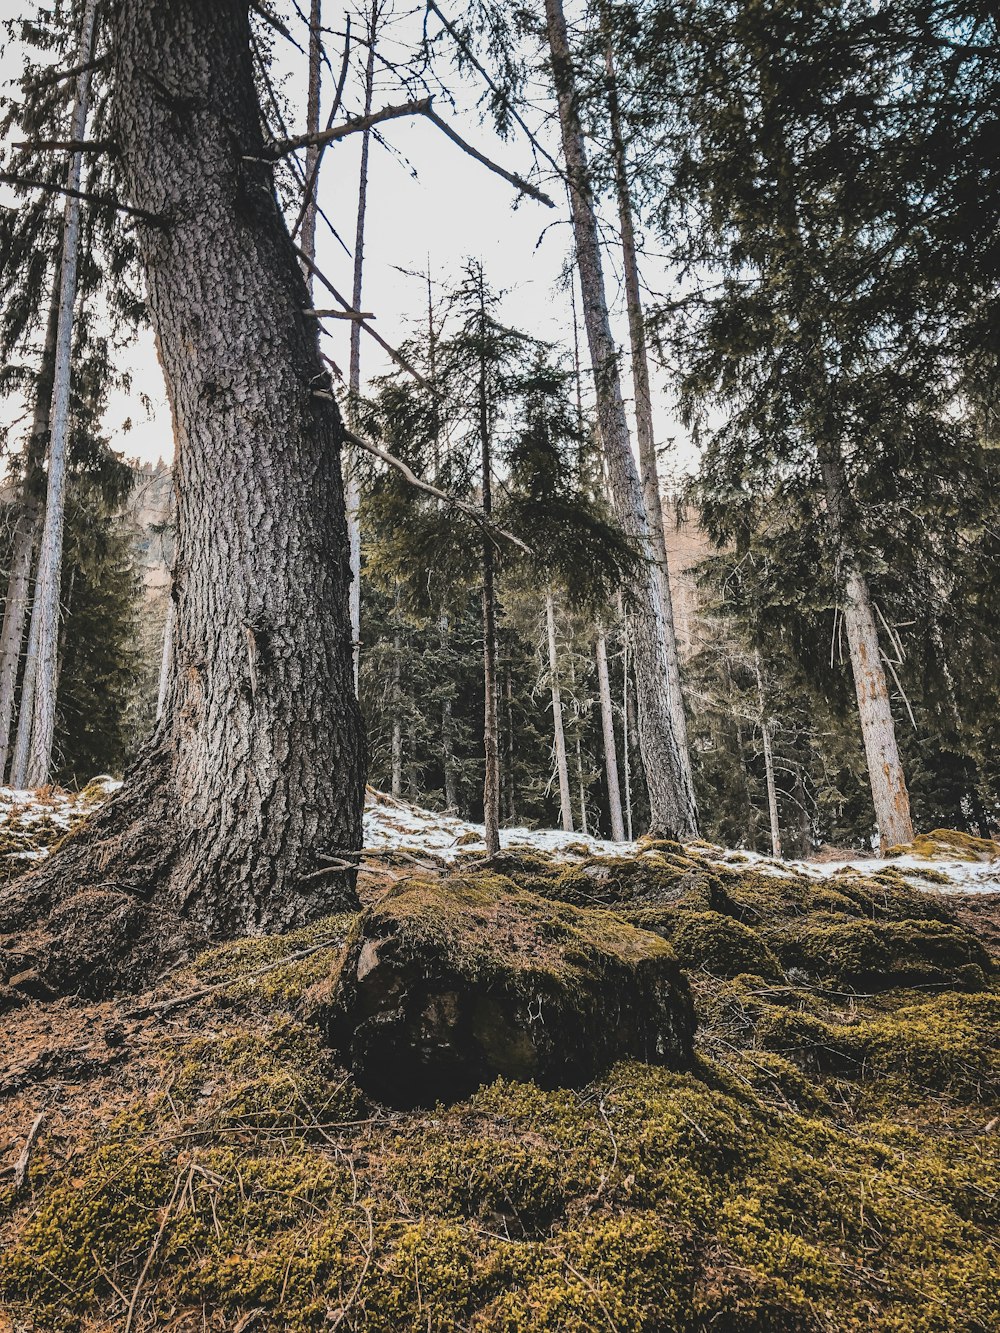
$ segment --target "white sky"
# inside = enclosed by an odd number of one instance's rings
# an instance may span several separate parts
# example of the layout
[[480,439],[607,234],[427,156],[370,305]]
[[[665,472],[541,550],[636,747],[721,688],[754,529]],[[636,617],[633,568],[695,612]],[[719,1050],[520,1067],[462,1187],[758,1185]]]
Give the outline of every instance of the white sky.
[[[371,139],[363,307],[376,313],[375,327],[391,345],[403,341],[413,320],[422,320],[427,296],[422,281],[397,270],[425,271],[429,262],[434,278],[447,285],[470,255],[482,259],[490,285],[507,292],[502,314],[508,322],[572,349],[572,321],[569,292],[560,288],[559,277],[569,252],[571,234],[560,182],[545,184],[558,207],[551,209],[517,195],[510,185],[465,155],[428,121],[395,120],[380,128],[393,152]],[[172,456],[172,431],[151,333],[147,329],[123,352],[118,364],[133,373],[131,393],[113,393],[104,425],[115,447],[131,457],[151,461]],[[353,245],[361,136],[355,135],[326,149],[318,192],[320,205],[349,246]],[[439,99],[436,108],[470,142],[509,170],[528,176],[533,153],[522,134],[504,143],[487,122],[480,123],[474,104],[482,88],[471,82],[461,89],[454,111]],[[658,444],[679,443],[663,457],[661,470],[668,474],[689,465],[693,454],[672,414],[663,374],[653,369]],[[304,130],[306,60],[300,51],[277,39],[284,72],[281,91],[291,105],[302,108],[288,128],[294,133]],[[317,262],[343,294],[351,294],[353,263],[319,218],[317,225]],[[327,321],[326,351],[347,374],[349,325],[346,321]],[[375,342],[362,336],[362,379],[382,373],[392,364]],[[397,1],[391,37],[404,40],[418,32],[422,14]],[[0,80],[6,84],[20,72],[19,50],[0,35]],[[627,341],[613,256],[605,264],[609,298],[616,306],[616,335]],[[362,93],[360,67],[349,80],[342,115],[359,112]],[[289,0],[273,5],[304,46],[307,33]],[[323,21],[340,30],[343,25],[344,6],[325,0]],[[0,0],[0,18],[32,11],[30,0]],[[407,100],[399,88],[385,85],[374,97],[374,107]],[[321,124],[326,123],[334,79],[325,70]],[[653,286],[663,287],[665,275],[651,262],[644,273]],[[0,419],[11,421],[23,405],[0,402]],[[332,36],[327,39],[333,64],[340,42]],[[142,405],[141,394],[152,399],[150,412]],[[540,135],[557,158],[552,138]],[[13,200],[0,186],[0,203]],[[446,74],[450,87],[455,88],[455,75]],[[355,15],[355,33],[363,24]],[[622,389],[630,395],[627,375]],[[532,125],[543,117],[526,117]]]

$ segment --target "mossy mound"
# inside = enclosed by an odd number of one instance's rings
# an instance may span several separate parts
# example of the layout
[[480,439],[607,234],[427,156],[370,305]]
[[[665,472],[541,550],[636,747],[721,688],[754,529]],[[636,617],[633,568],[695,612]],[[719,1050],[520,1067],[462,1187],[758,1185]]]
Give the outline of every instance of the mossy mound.
[[[628,913],[579,909],[532,896],[540,971],[570,972],[594,930],[620,942],[652,926],[685,949],[698,1017],[696,1060],[685,1071],[624,1059],[579,1089],[498,1078],[456,1103],[426,1111],[390,1111],[363,1092],[309,1019],[317,988],[365,932],[351,917],[333,917],[291,937],[240,941],[210,952],[170,982],[168,1011],[103,1005],[24,1006],[2,1018],[2,1039],[21,1048],[73,1018],[63,1046],[98,1047],[113,1027],[115,1057],[73,1076],[42,1048],[37,1081],[0,1100],[0,1136],[12,1164],[40,1107],[47,1113],[21,1192],[0,1175],[0,1318],[25,1333],[87,1333],[123,1327],[131,1304],[134,1329],[197,1333],[308,1333],[328,1326],[346,1333],[593,1333],[797,1333],[866,1329],[902,1333],[986,1333],[998,1326],[1000,1211],[1000,995],[991,961],[962,963],[977,921],[928,894],[929,913],[889,876],[844,876],[821,882],[761,872],[757,862],[718,871],[725,911],[694,898],[640,900],[645,857],[626,875]],[[496,918],[496,900],[512,887],[462,873],[385,900],[386,918],[403,917],[488,985],[500,941],[509,954],[525,941]],[[887,989],[835,982],[817,942],[823,933],[873,927],[899,951]],[[928,945],[939,980],[901,985],[901,962]],[[534,872],[548,882],[575,868],[543,863]],[[482,931],[458,928],[471,912]],[[975,990],[960,972],[979,969]]]
[[523,892],[501,875],[481,873],[405,880],[358,920],[329,998],[318,997],[317,1018],[363,1087],[389,1104],[404,1107],[455,1099],[498,1075],[535,1080],[548,1087],[584,1083],[622,1054],[682,1067],[690,1062],[693,1021],[690,998],[672,949],[660,937],[638,929],[610,913],[577,908]]
[[1000,861],[1000,843],[993,839],[983,839],[962,831],[943,829],[936,829],[929,832],[917,835],[912,844],[890,848],[886,855],[914,855],[937,859],[976,861]]
[[799,968],[824,982],[839,986],[881,990],[898,986],[953,984],[975,987],[982,984],[989,958],[981,943],[958,925],[926,920],[876,921],[818,916],[807,928],[768,931],[767,938],[785,966]]

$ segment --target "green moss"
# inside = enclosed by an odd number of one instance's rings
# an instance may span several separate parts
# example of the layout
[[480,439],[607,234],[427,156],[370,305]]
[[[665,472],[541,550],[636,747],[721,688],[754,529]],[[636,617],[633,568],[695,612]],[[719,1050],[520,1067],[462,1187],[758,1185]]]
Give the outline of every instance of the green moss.
[[989,966],[989,957],[980,942],[959,926],[923,920],[899,921],[839,920],[821,917],[796,931],[785,929],[769,932],[768,938],[786,967],[797,967],[832,985],[874,989],[942,982],[982,985],[984,967]]
[[743,923],[715,912],[678,912],[676,927],[669,936],[683,966],[703,969],[713,975],[729,978],[746,972],[769,978],[780,975],[781,970],[777,958],[758,933]]
[[[996,1326],[1000,1281],[993,1238],[1000,1230],[1000,1166],[990,1125],[1000,1103],[1000,1002],[974,942],[936,898],[925,914],[914,909],[915,889],[889,875],[846,875],[815,883],[740,866],[724,870],[724,911],[692,898],[701,853],[664,848],[652,888],[647,864],[618,878],[630,915],[595,909],[573,927],[557,900],[540,902],[539,968],[564,969],[597,938],[628,955],[637,924],[654,925],[688,951],[703,1051],[694,1070],[680,1074],[629,1060],[579,1091],[498,1080],[453,1107],[388,1115],[369,1106],[302,1016],[302,976],[265,992],[244,974],[350,926],[341,918],[284,940],[250,940],[204,955],[178,986],[229,981],[223,997],[177,1012],[167,1029],[74,1097],[70,1089],[36,1147],[28,1190],[0,1197],[0,1307],[14,1326],[70,1333],[119,1326],[160,1228],[160,1246],[144,1277],[136,1327],[230,1330],[252,1313],[252,1333],[306,1333],[329,1326],[351,1333],[470,1329],[480,1333],[724,1330],[728,1333],[875,1329],[896,1333],[968,1333]],[[518,950],[519,936],[495,903],[510,881],[462,874],[448,884],[482,929],[458,944],[487,986],[497,949]],[[416,925],[449,942],[449,911],[430,912],[430,885]],[[879,957],[893,978],[890,990],[846,984]],[[947,974],[920,990],[898,985],[926,966]],[[123,1110],[108,1124],[98,1114],[111,1104]],[[325,972],[337,963],[334,949],[320,954]],[[773,945],[791,971],[779,976]],[[544,858],[537,879],[554,878]]]

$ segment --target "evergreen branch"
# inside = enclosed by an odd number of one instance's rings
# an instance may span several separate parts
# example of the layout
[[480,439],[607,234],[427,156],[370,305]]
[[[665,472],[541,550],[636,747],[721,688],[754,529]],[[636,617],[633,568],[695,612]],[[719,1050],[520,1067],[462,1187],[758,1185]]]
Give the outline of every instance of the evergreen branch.
[[0,183],[29,188],[46,190],[77,198],[84,202],[100,206],[110,207],[157,227],[164,227],[167,223],[166,217],[121,203],[111,196],[91,193],[77,190],[46,181],[23,177],[12,173],[0,172]]
[[295,136],[267,147],[263,152],[267,160],[274,160],[302,148],[326,145],[340,140],[352,134],[365,131],[382,122],[414,115],[429,113],[432,98],[427,97],[394,106],[389,106],[369,115],[353,118],[334,128]]
[[103,67],[108,62],[108,55],[106,54],[93,60],[82,63],[64,70],[49,71],[33,79],[22,79],[22,87],[30,94],[60,82]]
[[347,442],[387,463],[399,471],[410,485],[458,509],[486,530],[501,536],[530,555],[532,549],[511,532],[490,522],[481,511],[464,501],[443,491],[418,477],[405,462],[344,427],[342,436]]
[[434,0],[427,0],[427,9],[437,16],[461,52],[482,77],[496,97],[506,106],[513,118],[524,132],[533,148],[548,162],[561,179],[565,174],[559,164],[537,139],[516,108],[504,94],[451,22],[444,14]]

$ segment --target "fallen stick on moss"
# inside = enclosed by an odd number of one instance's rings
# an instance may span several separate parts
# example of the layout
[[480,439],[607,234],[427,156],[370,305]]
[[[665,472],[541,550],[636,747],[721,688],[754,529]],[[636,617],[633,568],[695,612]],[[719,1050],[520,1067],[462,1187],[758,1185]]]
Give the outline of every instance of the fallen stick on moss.
[[127,1018],[137,1019],[164,1014],[193,1003],[228,987],[242,982],[251,981],[289,963],[303,959],[326,948],[341,947],[343,939],[329,939],[303,949],[295,951],[254,970],[169,999],[135,1009],[128,1013]]
[[14,1179],[13,1190],[16,1197],[26,1182],[32,1151],[45,1117],[44,1113],[40,1112],[36,1117],[29,1129],[24,1147],[13,1168]]
[[[182,1190],[182,1182],[184,1175],[183,1170],[176,1178],[171,1196],[139,1276],[130,1301],[124,1326],[123,1333],[131,1333],[141,1291],[146,1278],[159,1250],[179,1194]],[[194,1168],[193,1162],[188,1168],[186,1185],[190,1184]]]

